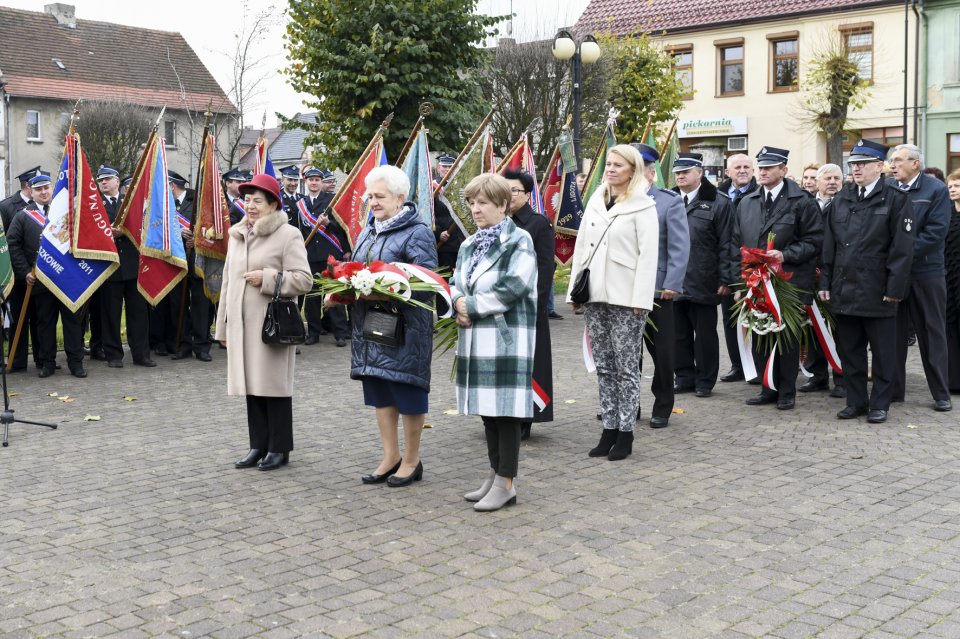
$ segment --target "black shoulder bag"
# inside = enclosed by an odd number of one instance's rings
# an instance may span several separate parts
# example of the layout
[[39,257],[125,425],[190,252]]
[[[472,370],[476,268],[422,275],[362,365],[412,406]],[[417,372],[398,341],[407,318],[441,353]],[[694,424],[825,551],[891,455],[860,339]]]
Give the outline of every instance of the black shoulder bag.
[[590,265],[606,234],[612,224],[612,219],[605,229],[584,268],[579,272],[572,289],[570,293],[570,298],[573,303],[580,305],[587,303],[590,298]]
[[262,341],[266,344],[282,346],[299,345],[304,344],[306,336],[304,326],[296,300],[281,299],[280,294],[282,286],[282,272],[279,272],[276,277],[275,293],[272,299],[267,305],[262,331]]

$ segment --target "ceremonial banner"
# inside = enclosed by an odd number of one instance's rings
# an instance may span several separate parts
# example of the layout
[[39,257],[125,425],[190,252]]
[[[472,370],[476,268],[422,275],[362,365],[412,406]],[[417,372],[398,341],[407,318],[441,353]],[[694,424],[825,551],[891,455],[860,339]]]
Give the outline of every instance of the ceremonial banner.
[[593,193],[603,181],[607,152],[617,143],[614,131],[614,122],[612,119],[608,121],[604,136],[599,145],[589,172],[582,195],[582,201],[588,202]]
[[415,203],[419,214],[425,223],[432,229],[434,228],[433,193],[433,182],[427,136],[427,131],[421,126],[415,138],[413,145],[403,163],[402,169],[410,180],[410,190],[407,199]]
[[138,281],[138,289],[151,305],[156,305],[186,276],[187,264],[181,233],[182,224],[178,218],[174,199],[167,180],[167,166],[164,146],[157,137],[154,144],[143,181],[148,183],[147,198],[144,206],[143,227],[141,239]]
[[583,215],[584,208],[577,185],[576,178],[577,170],[572,138],[568,130],[564,130],[558,140],[558,147],[560,158],[558,166],[562,175],[554,206],[556,211],[555,234],[555,259],[561,266],[568,266],[572,257],[577,234]]
[[254,167],[254,174],[261,174],[265,173],[276,179],[276,173],[268,151],[266,139],[262,133],[256,144],[256,149]]
[[543,195],[544,213],[553,224],[556,219],[556,206],[559,201],[558,196],[562,179],[562,167],[559,162],[560,158],[559,146],[557,146],[552,153],[544,179],[540,186],[540,190]]
[[13,287],[14,279],[11,260],[6,236],[2,228],[0,228],[0,302],[6,301]]
[[527,173],[533,177],[533,189],[529,196],[529,203],[532,209],[542,215],[545,213],[544,206],[537,180],[535,162],[527,133],[525,132],[499,165],[497,171],[501,175],[510,169]]
[[[655,163],[656,185],[661,188],[668,188],[664,176],[666,172],[672,172],[672,159],[669,165],[663,163],[664,158],[661,157],[661,159]],[[655,149],[657,149],[656,141],[652,130],[651,130],[645,143]]]
[[45,225],[41,236],[36,265],[37,279],[72,312],[77,312],[93,293],[120,265],[110,222],[81,146],[79,135],[71,134],[66,137],[64,154]]
[[193,226],[195,255],[194,268],[197,275],[203,278],[205,296],[214,303],[218,302],[222,285],[222,274],[228,246],[230,221],[216,157],[216,140],[208,126],[202,143],[200,161],[197,174],[194,222]]
[[365,154],[361,156],[345,183],[341,186],[339,199],[335,201],[332,206],[334,217],[347,233],[351,248],[366,224],[369,210],[367,206],[366,195],[365,179],[372,169],[386,163],[386,157],[381,135],[373,146],[367,149]]
[[482,166],[482,172],[487,173],[495,172],[496,163],[494,149],[494,142],[493,138],[492,127],[488,126],[483,135],[484,144]]
[[675,179],[672,170],[673,163],[679,152],[679,145],[677,135],[670,135],[670,137],[663,146],[665,147],[661,150],[660,166],[664,168],[664,188],[673,188],[675,185]]
[[477,229],[469,207],[463,196],[463,192],[467,184],[474,178],[484,172],[485,165],[487,158],[486,132],[474,138],[474,142],[462,151],[459,164],[454,166],[443,189],[443,195],[453,215],[453,220],[463,232],[467,236],[473,235]]

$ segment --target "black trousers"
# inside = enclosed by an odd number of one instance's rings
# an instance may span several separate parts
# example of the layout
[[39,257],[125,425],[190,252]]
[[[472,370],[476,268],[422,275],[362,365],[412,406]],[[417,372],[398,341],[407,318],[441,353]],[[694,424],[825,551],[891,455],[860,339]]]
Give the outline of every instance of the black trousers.
[[[17,348],[16,353],[8,353],[8,359],[12,360],[11,369],[25,369],[27,365],[28,344],[33,344],[33,360],[38,369],[41,365],[39,357],[38,342],[38,330],[39,324],[36,309],[36,297],[32,293]],[[12,345],[12,341],[23,305],[27,287],[25,283],[16,283],[11,291],[10,300],[11,311],[8,348]]]
[[56,365],[57,345],[57,322],[61,321],[65,349],[69,370],[74,371],[82,368],[84,353],[83,333],[79,316],[75,313],[69,311],[52,293],[45,291],[37,295],[35,289],[33,297],[36,301],[36,309],[38,317],[38,340],[35,347],[39,354],[39,366],[52,368]]
[[[168,349],[171,353],[210,353],[210,330],[211,318],[210,311],[211,305],[203,290],[203,279],[193,276],[188,276],[165,298],[170,300],[168,332],[166,342]],[[177,350],[175,343],[181,303],[185,299],[187,306],[185,313],[179,348]],[[187,296],[183,297],[183,286],[187,286]]]
[[[835,317],[837,325],[837,349],[844,371],[844,382],[847,392],[847,406],[883,410],[888,410],[893,397],[893,379],[896,369],[896,349],[897,317],[880,318],[839,315]],[[868,344],[872,355],[872,372],[873,386],[869,398],[867,391],[867,350]]]
[[934,400],[950,400],[950,395],[947,383],[948,359],[946,332],[946,286],[944,277],[912,281],[907,297],[899,303],[896,326],[896,366],[893,382],[893,401],[903,401],[905,394],[905,371],[907,355],[907,342],[911,323],[915,331],[923,368],[927,383]]
[[82,329],[84,336],[89,329],[90,335],[90,347],[91,353],[98,351],[104,348],[103,337],[103,329],[102,310],[103,306],[102,295],[103,286],[90,297],[87,307],[87,312],[83,313],[83,324]]
[[[811,335],[807,348],[807,359],[803,366],[813,375],[811,381],[828,381],[830,375],[828,362],[819,342],[815,336]],[[832,371],[833,381],[835,386],[844,387],[843,375],[834,370]],[[838,335],[838,330],[835,326],[834,335],[835,342],[839,340]],[[840,365],[844,364],[842,357]]]
[[512,478],[517,476],[520,445],[521,439],[520,419],[511,417],[493,417],[483,416],[482,420],[484,425],[490,466],[499,476]]
[[[764,396],[774,396],[780,399],[794,399],[796,395],[796,380],[799,372],[800,348],[797,343],[782,350],[778,349],[774,362],[773,376],[777,391],[764,387],[761,392]],[[764,353],[758,349],[757,343],[753,341],[753,352],[757,373],[762,381],[764,370],[769,357],[769,353]]]
[[285,453],[293,450],[293,434],[292,397],[271,397],[247,395],[246,399],[250,448],[278,453]]
[[150,307],[148,312],[149,322],[149,339],[151,349],[156,349],[162,346],[169,352],[173,352],[176,326],[175,328],[176,318],[171,319],[171,296],[179,293],[179,287],[172,291],[155,306]]
[[727,352],[731,363],[731,367],[738,370],[742,370],[742,364],[740,360],[739,347],[737,339],[737,328],[732,324],[731,309],[734,303],[733,295],[723,295],[720,304],[724,336]]
[[127,339],[133,360],[138,361],[149,359],[149,340],[148,303],[138,290],[136,280],[107,281],[99,291],[101,332],[103,349],[108,361],[122,360],[124,356],[121,335],[121,317],[124,306],[126,306],[126,327]]
[[694,388],[698,390],[710,390],[715,386],[719,371],[719,339],[717,331],[717,322],[718,316],[717,305],[702,304],[687,300],[675,302],[674,314],[676,338],[675,371],[676,385],[685,388]]
[[[674,406],[674,375],[676,340],[675,333],[674,300],[656,299],[654,310],[648,314],[648,326],[644,340],[655,366],[655,370],[651,386],[654,402],[650,416],[669,418]],[[649,325],[649,321],[653,322],[657,328]]]
[[[348,339],[350,336],[344,307],[339,305],[323,310],[323,297],[319,295],[304,296],[301,304],[307,323],[307,336],[318,336],[325,332],[332,332],[335,338]],[[326,268],[326,264],[319,262],[310,262],[311,273],[320,273]]]

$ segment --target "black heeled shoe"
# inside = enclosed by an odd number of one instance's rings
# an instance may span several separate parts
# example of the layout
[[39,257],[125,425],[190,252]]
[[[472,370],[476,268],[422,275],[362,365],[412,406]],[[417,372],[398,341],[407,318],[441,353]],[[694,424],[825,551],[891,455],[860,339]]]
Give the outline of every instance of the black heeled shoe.
[[400,460],[389,470],[384,473],[379,475],[374,473],[363,475],[361,478],[362,483],[367,484],[379,484],[387,481],[388,477],[396,473],[401,466],[402,460]]
[[289,462],[289,452],[280,453],[268,452],[258,466],[258,470],[265,471],[274,470],[281,467]]
[[246,456],[234,463],[234,467],[239,469],[252,467],[257,465],[260,460],[265,456],[266,451],[258,449],[250,449]]
[[394,474],[389,476],[386,482],[389,487],[401,487],[411,485],[414,481],[418,481],[422,480],[423,470],[422,462],[419,462],[413,473],[405,477],[400,477]]

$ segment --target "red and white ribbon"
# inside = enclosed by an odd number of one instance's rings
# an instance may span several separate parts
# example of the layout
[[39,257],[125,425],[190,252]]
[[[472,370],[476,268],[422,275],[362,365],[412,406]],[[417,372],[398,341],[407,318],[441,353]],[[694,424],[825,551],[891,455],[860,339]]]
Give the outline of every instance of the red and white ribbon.
[[751,346],[751,332],[749,328],[743,325],[738,322],[737,329],[737,339],[740,355],[741,364],[745,379],[749,380],[757,377],[757,373]]
[[829,327],[822,315],[817,304],[815,302],[807,307],[807,313],[811,320],[814,333],[829,364],[838,374],[842,374],[842,368],[839,356],[836,350],[835,340]]
[[419,265],[406,263],[394,263],[394,265],[404,271],[408,277],[418,280],[424,283],[435,285],[436,289],[436,294],[442,298],[446,305],[446,311],[442,314],[438,311],[438,317],[443,318],[452,317],[453,313],[453,309],[450,289],[448,283],[436,273]]
[[775,369],[775,359],[777,351],[776,344],[775,344],[768,358],[764,369],[763,382],[763,386],[771,390],[777,390],[775,384],[775,377],[774,373]]

